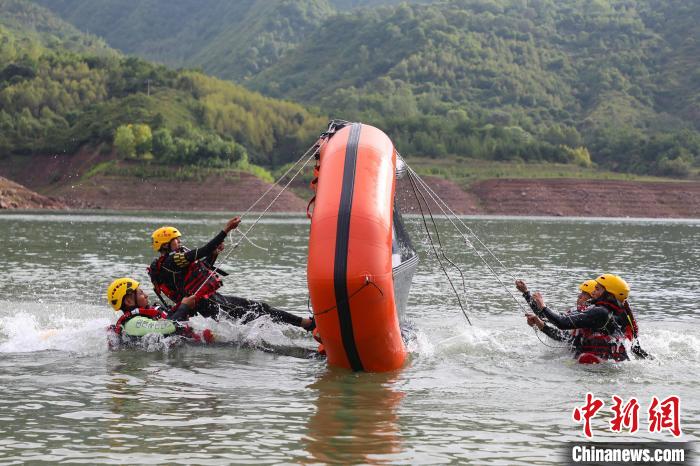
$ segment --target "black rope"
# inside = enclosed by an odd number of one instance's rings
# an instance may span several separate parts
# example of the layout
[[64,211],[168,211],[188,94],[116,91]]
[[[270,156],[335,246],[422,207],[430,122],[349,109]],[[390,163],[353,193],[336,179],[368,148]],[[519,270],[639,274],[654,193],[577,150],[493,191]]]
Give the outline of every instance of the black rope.
[[439,236],[439,232],[433,216],[426,199],[421,192],[417,189],[415,181],[409,171],[409,180],[418,204],[425,229],[432,248],[437,260],[451,287],[454,293],[462,312],[470,326],[472,325],[471,321],[463,306],[458,293],[442,261],[433,241],[430,229],[427,223],[419,195],[419,193],[425,203],[426,210],[428,210],[436,235],[441,252],[446,261],[459,271],[462,280],[466,296],[466,287],[463,274],[459,268],[446,256]]
[[[432,240],[432,237],[429,230],[418,194],[419,194],[425,203],[435,230],[437,239],[440,246],[441,252],[446,261],[450,263],[453,267],[457,269],[460,274],[466,294],[466,286],[464,283],[464,277],[462,271],[445,255],[439,235],[439,231],[425,196],[420,191],[417,187],[412,173],[409,170],[409,179],[420,210],[424,226],[434,252],[438,261],[454,292],[462,311],[470,325],[472,324],[462,305],[460,298],[446,270],[441,261],[438,253]],[[552,348],[570,348],[570,345],[551,345],[542,340],[537,329],[533,327],[533,330],[538,340],[545,346]]]
[[[356,295],[366,287],[370,285],[374,286],[379,292],[383,297],[384,295],[383,291],[373,282],[368,277],[364,284],[354,292],[350,295],[349,295],[347,299],[343,301],[349,303],[350,299]],[[337,308],[337,303],[336,305],[318,312],[311,311],[314,317],[325,314]]]

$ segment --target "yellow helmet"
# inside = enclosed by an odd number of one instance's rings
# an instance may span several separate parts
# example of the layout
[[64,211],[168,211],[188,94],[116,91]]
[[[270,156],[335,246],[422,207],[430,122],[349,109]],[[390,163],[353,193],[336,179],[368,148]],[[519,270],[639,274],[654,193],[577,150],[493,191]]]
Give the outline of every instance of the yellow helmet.
[[587,280],[580,284],[578,288],[582,292],[586,293],[590,295],[595,288],[597,282],[595,281],[597,280]]
[[138,281],[130,278],[120,278],[113,281],[107,288],[107,297],[108,303],[112,306],[115,311],[121,310],[124,298],[129,291],[136,291],[140,285]]
[[177,238],[182,236],[178,229],[168,226],[159,228],[152,233],[152,246],[155,252],[160,251],[161,247],[169,243],[172,239]]
[[600,284],[605,290],[613,295],[619,301],[624,301],[629,297],[630,288],[627,282],[617,275],[609,274],[603,274],[595,279],[596,283]]

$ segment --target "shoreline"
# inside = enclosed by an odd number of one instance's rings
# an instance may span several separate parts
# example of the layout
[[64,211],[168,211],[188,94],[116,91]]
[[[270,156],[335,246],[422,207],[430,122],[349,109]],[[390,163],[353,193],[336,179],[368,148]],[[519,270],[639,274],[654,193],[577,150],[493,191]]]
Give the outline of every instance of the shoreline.
[[[453,181],[431,176],[422,176],[426,183],[458,215],[491,216],[542,217],[700,219],[700,181],[640,181],[594,180],[566,178],[542,179],[522,179],[502,178],[477,181],[465,189]],[[35,170],[22,177],[14,176],[20,183],[0,177],[0,210],[32,209],[36,211],[71,210],[108,210],[120,212],[157,211],[188,212],[243,212],[255,202],[271,185],[247,173],[213,174],[201,180],[171,180],[97,175],[84,179],[77,173],[64,182],[55,182]],[[274,187],[258,205],[258,211],[265,210],[269,202],[280,195],[269,211],[304,214],[313,193],[301,180],[280,194],[280,186]],[[405,179],[397,183],[396,198],[403,214],[420,214],[419,204]],[[440,209],[431,204],[433,215],[440,214]]]
[[[54,209],[29,208],[25,209],[0,209],[0,219],[4,216],[11,217],[15,216],[19,217],[37,215],[57,216],[66,215],[86,216],[95,215],[120,215],[125,216],[143,214],[171,215],[174,219],[183,216],[182,220],[188,220],[191,216],[198,214],[226,219],[231,215],[240,215],[245,211],[223,211],[219,210],[201,211],[135,210],[123,210],[92,208],[70,208]],[[570,222],[584,221],[589,222],[607,222],[611,221],[637,223],[700,223],[700,218],[678,217],[603,217],[532,215],[486,214],[456,214],[459,219],[480,220],[511,220],[524,219],[541,221]],[[269,211],[262,217],[279,218],[289,217],[301,219],[306,219],[306,212],[294,211]],[[403,212],[402,217],[412,219],[421,217],[420,213],[408,212]],[[251,211],[245,214],[249,217],[257,217],[262,211]],[[440,219],[446,219],[446,215],[433,213],[433,217]]]

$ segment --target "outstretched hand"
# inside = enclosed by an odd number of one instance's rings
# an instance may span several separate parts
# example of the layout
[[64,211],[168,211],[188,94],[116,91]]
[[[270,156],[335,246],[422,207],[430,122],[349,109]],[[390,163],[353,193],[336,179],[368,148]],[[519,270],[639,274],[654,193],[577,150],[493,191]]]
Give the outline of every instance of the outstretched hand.
[[536,327],[541,330],[544,326],[544,322],[537,316],[531,313],[528,313],[525,315],[527,320],[528,325],[532,327]]
[[543,298],[540,292],[535,292],[532,296],[532,298],[538,310],[542,310],[545,306],[545,303]]
[[527,286],[524,281],[519,279],[515,281],[515,285],[518,290],[523,293],[526,293],[528,290]]
[[237,216],[228,221],[225,226],[223,230],[224,232],[228,233],[233,230],[236,229],[241,222],[241,217]]
[[196,301],[196,300],[195,296],[188,296],[184,298],[183,298],[181,302],[181,304],[183,304],[189,307],[190,308],[194,308]]

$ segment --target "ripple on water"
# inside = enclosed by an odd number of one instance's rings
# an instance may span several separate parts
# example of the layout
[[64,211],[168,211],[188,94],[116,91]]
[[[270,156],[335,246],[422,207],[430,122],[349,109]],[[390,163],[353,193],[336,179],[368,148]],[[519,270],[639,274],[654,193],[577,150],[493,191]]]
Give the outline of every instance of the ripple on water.
[[[315,346],[305,332],[260,319],[251,325],[195,318],[191,325],[215,332],[219,345],[186,346],[168,338],[147,338],[139,348],[109,352],[104,328],[117,318],[104,303],[104,290],[111,277],[131,275],[148,284],[143,266],[152,260],[147,239],[154,226],[177,221],[190,244],[204,243],[225,220],[225,216],[117,215],[0,215],[5,252],[0,272],[4,292],[0,310],[0,462],[164,463],[425,464],[474,462],[500,464],[553,464],[559,460],[551,445],[581,439],[581,428],[570,419],[573,407],[582,404],[587,390],[609,403],[612,395],[638,398],[643,410],[652,396],[681,395],[685,441],[698,439],[700,404],[696,394],[700,369],[699,312],[695,305],[700,299],[700,223],[612,220],[464,219],[510,269],[506,271],[491,263],[509,287],[514,275],[525,277],[532,289],[542,289],[549,304],[561,310],[573,304],[577,283],[602,271],[622,272],[632,286],[643,346],[657,359],[582,367],[564,349],[545,346],[526,325],[520,307],[458,235],[444,232],[445,252],[461,266],[467,292],[461,298],[474,325],[469,327],[416,219],[407,222],[421,256],[407,315],[417,329],[409,343],[410,359],[403,370],[387,374],[359,374],[327,369],[323,360],[308,358]],[[220,265],[232,274],[226,278],[226,293],[261,298],[304,315],[306,311],[305,257],[309,222],[302,218],[275,217],[262,223],[251,238],[268,251],[244,245]],[[594,420],[595,439],[619,440],[607,430],[609,412]],[[636,439],[668,440],[668,434],[636,433]],[[457,289],[463,290],[459,273],[449,270]],[[60,222],[61,234],[51,235]]]

